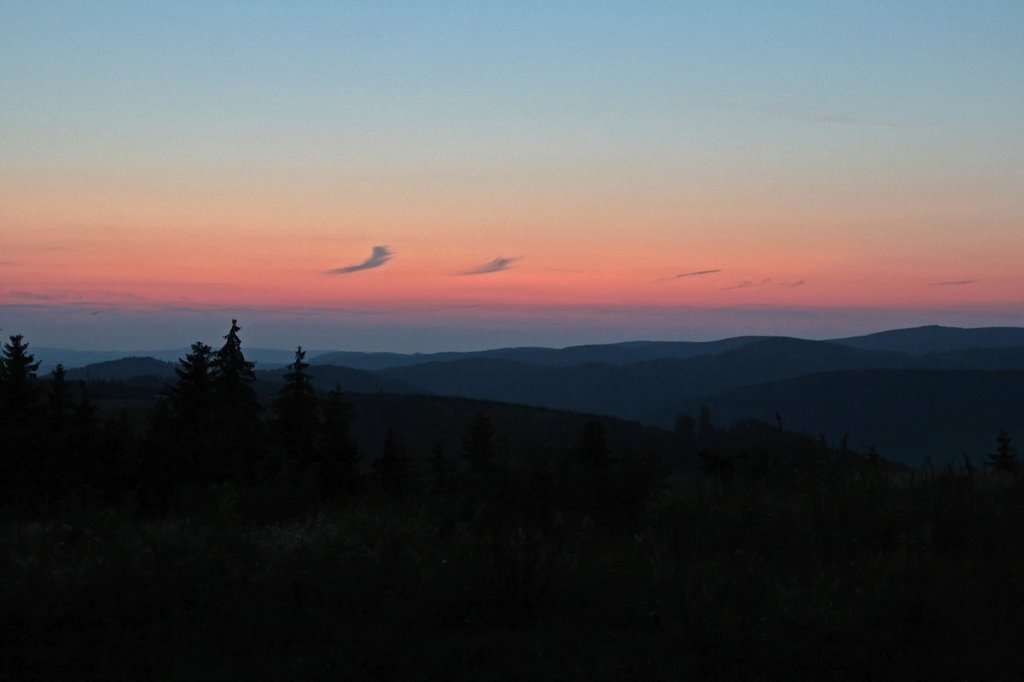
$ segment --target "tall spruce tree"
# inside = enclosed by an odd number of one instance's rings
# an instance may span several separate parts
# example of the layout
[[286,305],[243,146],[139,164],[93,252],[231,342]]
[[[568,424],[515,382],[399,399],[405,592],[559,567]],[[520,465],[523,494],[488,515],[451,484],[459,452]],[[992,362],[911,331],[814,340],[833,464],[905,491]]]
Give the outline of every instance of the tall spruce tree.
[[351,436],[352,407],[344,399],[344,395],[339,387],[327,393],[322,412],[322,427],[317,449],[317,458],[320,468],[321,494],[324,499],[332,499],[353,493],[359,488],[358,464],[359,454],[358,449]]
[[0,364],[0,409],[4,414],[14,417],[22,417],[33,412],[36,406],[38,390],[35,381],[40,362],[34,361],[34,356],[28,352],[28,344],[23,341],[23,335],[12,335],[8,342],[4,344]]
[[214,357],[212,347],[197,340],[175,368],[176,381],[152,415],[147,453],[151,457],[146,469],[150,477],[164,487],[159,494],[165,503],[169,496],[166,492],[171,481],[186,481],[199,482],[217,479],[224,474],[223,459],[215,442],[214,387]]
[[310,365],[304,361],[306,352],[298,345],[293,363],[287,366],[289,371],[284,375],[285,384],[279,391],[273,406],[277,416],[276,422],[278,433],[291,457],[302,467],[308,466],[314,459],[313,441],[317,426],[317,411],[318,403],[311,376],[307,371]]
[[452,487],[454,468],[445,453],[444,444],[440,441],[436,441],[432,447],[429,462],[429,467],[431,491],[435,493],[439,493],[449,491]]
[[579,454],[584,464],[594,467],[603,465],[608,459],[606,433],[604,423],[598,420],[591,420],[585,424],[578,447]]
[[1017,471],[1019,467],[1015,450],[1011,445],[1012,439],[1006,430],[1001,430],[997,437],[997,447],[996,452],[988,456],[986,463],[993,471],[1007,473],[1013,473]]
[[217,351],[213,362],[215,386],[218,400],[222,407],[231,407],[240,414],[256,413],[256,398],[250,384],[255,380],[254,363],[247,361],[241,348],[241,341],[238,335],[240,328],[237,324],[237,320],[233,319],[230,330],[224,337],[226,343]]
[[213,393],[213,351],[209,345],[198,341],[192,344],[190,351],[185,357],[180,359],[175,370],[177,382],[170,392],[171,403],[174,411],[183,426],[195,428],[206,418],[211,405]]
[[72,408],[64,365],[58,363],[51,373],[49,384],[46,389],[45,426],[43,441],[41,470],[47,492],[56,497],[65,496],[69,490],[68,482],[74,466],[73,445],[69,436]]
[[65,369],[62,363],[58,363],[51,373],[51,380],[47,392],[47,404],[51,425],[55,430],[59,430],[63,427],[71,407]]
[[472,420],[463,439],[461,456],[469,462],[472,470],[479,471],[489,468],[494,456],[494,428],[490,418],[483,414],[477,413]]
[[37,399],[36,373],[40,365],[28,351],[28,344],[24,343],[22,335],[13,335],[3,347],[0,357],[0,485],[8,485],[16,489],[23,489],[33,486],[39,472],[39,462],[34,460],[38,458]]
[[399,496],[408,490],[411,480],[410,464],[406,452],[404,442],[389,428],[387,432],[384,444],[380,456],[374,461],[372,465],[378,476],[383,489],[393,495]]
[[260,406],[251,384],[255,381],[254,363],[247,361],[242,351],[237,320],[233,319],[230,330],[224,337],[225,343],[216,353],[213,360],[213,404],[210,412],[212,416],[216,450],[207,460],[205,478],[209,480],[223,480],[234,474],[237,479],[251,479],[256,473],[256,465],[261,456],[261,426],[259,418]]

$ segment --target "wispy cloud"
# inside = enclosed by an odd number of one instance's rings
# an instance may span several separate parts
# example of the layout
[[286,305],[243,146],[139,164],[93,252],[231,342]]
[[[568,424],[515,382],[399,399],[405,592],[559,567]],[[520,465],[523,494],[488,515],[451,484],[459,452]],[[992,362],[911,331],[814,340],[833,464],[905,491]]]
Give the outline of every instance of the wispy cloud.
[[385,244],[372,247],[372,255],[364,261],[360,263],[348,266],[328,270],[326,274],[347,274],[364,270],[377,268],[383,265],[392,258],[394,255]]
[[708,269],[704,270],[701,270],[683,273],[670,277],[662,281],[667,281],[685,278],[708,275],[722,272],[722,269]]
[[805,284],[807,280],[796,280],[792,281],[778,282],[779,286],[790,288],[794,288],[799,287]]
[[739,289],[743,289],[766,286],[771,283],[771,278],[765,278],[759,281],[747,280],[742,280],[739,284],[729,287],[725,287],[726,290]]
[[53,300],[54,296],[46,293],[34,292],[19,290],[13,290],[8,292],[9,297],[25,300],[42,301]]
[[952,280],[936,282],[932,283],[931,286],[959,286],[970,285],[975,283],[979,280],[971,279],[965,280]]
[[464,275],[476,275],[497,272],[509,269],[512,262],[519,259],[517,258],[497,257],[478,267],[469,270],[462,273]]

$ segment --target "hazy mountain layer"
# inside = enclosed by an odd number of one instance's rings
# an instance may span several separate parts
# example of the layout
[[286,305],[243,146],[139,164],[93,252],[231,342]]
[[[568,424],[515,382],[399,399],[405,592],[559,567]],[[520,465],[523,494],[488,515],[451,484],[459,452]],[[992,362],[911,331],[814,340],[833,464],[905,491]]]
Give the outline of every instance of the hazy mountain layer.
[[[1012,343],[1024,335],[1024,328],[970,330],[926,327],[829,342],[776,337],[745,337],[707,343],[666,343],[640,342],[559,349],[526,348],[424,355],[330,353],[320,356],[310,369],[317,390],[326,391],[338,387],[350,393],[423,394],[536,406],[579,413],[609,415],[671,429],[678,414],[696,414],[701,404],[710,405],[716,422],[727,425],[745,416],[773,422],[779,413],[786,428],[824,435],[834,445],[848,432],[850,446],[863,450],[874,444],[883,455],[904,461],[941,460],[965,451],[978,455],[987,453],[999,428],[1024,435],[1024,378],[1019,370],[1024,369],[1024,345]],[[173,364],[150,358],[123,358],[69,371],[69,378],[133,383],[138,399],[147,400],[161,385],[174,379]],[[260,395],[265,402],[272,400],[285,369],[258,371]],[[321,363],[346,360],[380,368],[372,371]],[[407,411],[402,419],[414,423],[422,417]],[[107,385],[101,391],[114,395],[118,389]],[[650,359],[666,352],[678,356]]]
[[[751,417],[772,421],[780,414],[785,429],[824,434],[830,445],[838,446],[847,433],[850,448],[865,451],[873,445],[883,457],[921,465],[928,457],[939,465],[966,452],[979,463],[995,449],[996,435],[1003,429],[1024,439],[1024,371],[932,370],[896,370],[874,369],[808,375],[787,380],[744,387],[705,399],[717,422],[727,425],[740,418]],[[650,415],[648,421],[666,424],[675,417],[673,409]]]

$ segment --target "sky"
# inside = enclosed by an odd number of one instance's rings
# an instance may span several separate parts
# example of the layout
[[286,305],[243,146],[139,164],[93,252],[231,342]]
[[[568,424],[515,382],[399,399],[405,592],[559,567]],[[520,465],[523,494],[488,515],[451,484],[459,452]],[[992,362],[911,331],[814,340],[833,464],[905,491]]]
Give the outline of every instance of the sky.
[[31,344],[92,349],[165,348],[218,339],[238,317],[244,342],[265,346],[414,351],[659,339],[703,339],[762,332],[824,338],[920,324],[1024,326],[1024,3],[975,1],[831,2],[66,2],[0,2],[0,334],[22,333]]

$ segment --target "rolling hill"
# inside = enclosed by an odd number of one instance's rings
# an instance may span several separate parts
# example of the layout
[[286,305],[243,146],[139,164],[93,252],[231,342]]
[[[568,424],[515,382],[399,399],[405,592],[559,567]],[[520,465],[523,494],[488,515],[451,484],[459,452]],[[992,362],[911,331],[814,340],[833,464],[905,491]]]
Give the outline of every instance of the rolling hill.
[[[967,451],[978,463],[995,447],[995,438],[1001,428],[1024,439],[1024,371],[933,370],[925,369],[872,369],[806,375],[790,379],[747,386],[705,399],[717,423],[728,424],[747,416],[771,421],[779,413],[787,430],[824,434],[831,445],[838,445],[846,433],[852,449],[866,450],[873,445],[883,457],[920,465],[928,458],[938,465]],[[675,412],[668,410],[648,416],[652,423],[667,423]]]
[[882,367],[891,368],[913,366],[914,361],[906,355],[859,350],[825,342],[783,338],[771,338],[750,342],[719,354],[685,359],[670,358],[622,365],[592,364],[564,367],[545,367],[509,361],[476,358],[442,363],[438,362],[381,370],[377,374],[409,385],[421,392],[527,404],[634,419],[643,417],[658,409],[750,384],[798,376],[806,373]]
[[[317,390],[326,391],[339,386],[349,394],[421,395],[415,404],[431,413],[432,395],[448,407],[459,404],[441,398],[457,398],[476,404],[487,401],[638,421],[670,429],[678,414],[695,414],[701,404],[709,405],[720,425],[750,416],[771,422],[780,413],[787,429],[824,434],[834,444],[848,432],[851,446],[862,450],[872,445],[891,458],[920,463],[925,451],[939,457],[985,452],[1000,427],[1024,435],[1024,403],[1020,389],[1024,367],[1024,328],[967,329],[922,327],[829,342],[780,337],[740,337],[714,342],[637,342],[558,349],[512,348],[478,352],[407,355],[388,353],[326,353],[315,358],[310,369]],[[143,386],[155,392],[174,377],[174,364],[154,358],[132,357],[92,364],[68,371],[68,379],[106,382],[103,394],[117,394],[116,382],[131,384],[133,400]],[[287,371],[280,368],[257,371],[257,389],[265,405],[271,402]],[[402,407],[403,421],[418,423],[421,417]],[[326,363],[331,359],[368,369]]]
[[1014,327],[959,328],[934,325],[886,331],[867,335],[833,340],[836,344],[867,350],[898,352],[914,355],[970,349],[1024,347],[1024,328]]

